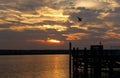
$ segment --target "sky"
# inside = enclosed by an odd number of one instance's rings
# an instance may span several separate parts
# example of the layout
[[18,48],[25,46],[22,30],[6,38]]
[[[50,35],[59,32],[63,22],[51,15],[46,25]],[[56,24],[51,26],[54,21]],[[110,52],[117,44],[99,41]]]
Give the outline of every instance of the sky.
[[[81,48],[88,47],[91,45],[94,45],[99,44],[100,41],[105,47],[106,48],[120,48],[120,0],[0,0],[0,49],[41,49],[68,49],[68,42],[72,42],[73,46]],[[83,18],[82,19],[82,21],[79,21],[77,17]]]

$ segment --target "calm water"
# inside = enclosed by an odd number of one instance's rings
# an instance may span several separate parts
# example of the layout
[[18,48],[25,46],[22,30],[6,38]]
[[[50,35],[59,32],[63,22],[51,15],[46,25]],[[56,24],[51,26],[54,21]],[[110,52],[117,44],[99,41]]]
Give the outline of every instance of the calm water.
[[70,56],[66,55],[23,55],[23,56],[16,55],[14,56],[0,56],[0,78],[69,78],[69,61],[68,57]]

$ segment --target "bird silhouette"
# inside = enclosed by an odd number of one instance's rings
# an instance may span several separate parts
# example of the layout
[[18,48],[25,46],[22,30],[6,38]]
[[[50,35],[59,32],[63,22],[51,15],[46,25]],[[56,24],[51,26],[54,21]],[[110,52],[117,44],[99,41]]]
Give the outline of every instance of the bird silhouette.
[[82,20],[82,18],[78,17],[77,18],[80,23]]

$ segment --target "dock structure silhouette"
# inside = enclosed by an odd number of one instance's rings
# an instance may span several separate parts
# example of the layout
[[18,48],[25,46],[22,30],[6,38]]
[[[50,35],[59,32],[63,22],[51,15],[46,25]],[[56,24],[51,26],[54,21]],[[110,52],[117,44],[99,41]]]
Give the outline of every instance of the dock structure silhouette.
[[99,44],[101,45],[91,45],[90,50],[87,50],[85,47],[84,50],[80,50],[77,48],[75,48],[71,49],[71,42],[70,45],[70,62],[71,60],[70,65],[70,78],[120,78],[120,70],[117,69],[120,69],[120,50],[105,50],[103,49],[103,45]]

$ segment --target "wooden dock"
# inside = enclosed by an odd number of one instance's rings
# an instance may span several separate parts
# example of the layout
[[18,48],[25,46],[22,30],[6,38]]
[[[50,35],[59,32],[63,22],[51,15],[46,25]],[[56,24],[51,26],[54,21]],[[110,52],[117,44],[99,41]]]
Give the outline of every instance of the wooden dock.
[[71,44],[70,46],[70,62],[71,60],[70,65],[70,78],[120,78],[120,50],[105,50],[103,49],[103,45],[92,45],[90,49],[91,50],[87,50],[85,47],[84,50],[80,50],[77,48],[73,48],[71,51]]

